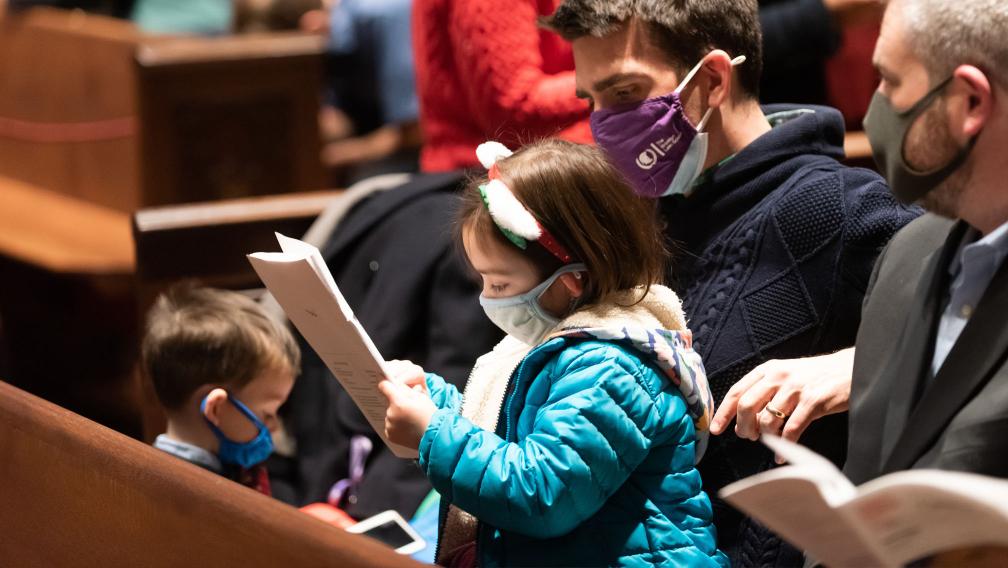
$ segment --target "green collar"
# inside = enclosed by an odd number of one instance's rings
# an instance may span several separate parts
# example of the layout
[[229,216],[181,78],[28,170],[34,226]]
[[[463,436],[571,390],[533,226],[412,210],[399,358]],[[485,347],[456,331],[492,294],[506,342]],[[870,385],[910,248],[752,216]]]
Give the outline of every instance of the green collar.
[[691,187],[694,189],[707,183],[712,175],[723,166],[732,160],[736,154],[731,154],[720,161],[716,164],[704,170]]

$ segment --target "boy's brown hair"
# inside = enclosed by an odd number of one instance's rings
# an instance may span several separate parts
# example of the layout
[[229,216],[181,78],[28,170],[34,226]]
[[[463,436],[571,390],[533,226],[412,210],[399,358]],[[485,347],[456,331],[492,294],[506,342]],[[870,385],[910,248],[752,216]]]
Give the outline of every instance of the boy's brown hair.
[[300,350],[292,335],[285,325],[269,315],[252,299],[236,292],[195,286],[188,284],[175,287],[158,297],[148,314],[141,355],[143,368],[149,378],[162,405],[169,410],[181,409],[199,387],[206,384],[240,388],[268,369],[287,370],[296,375],[300,365]]
[[[595,147],[551,139],[534,143],[497,162],[499,178],[532,214],[571,254],[574,262],[585,263],[588,273],[581,305],[593,304],[611,293],[663,282],[668,254],[657,218],[655,202],[639,198],[600,150]],[[515,247],[496,226],[480,195],[479,185],[488,183],[487,176],[472,181],[464,193],[458,217],[457,230],[460,243],[462,231],[472,230],[479,239],[491,238],[504,246]],[[517,249],[532,261],[543,280],[563,265],[538,243],[530,242],[526,250]]]

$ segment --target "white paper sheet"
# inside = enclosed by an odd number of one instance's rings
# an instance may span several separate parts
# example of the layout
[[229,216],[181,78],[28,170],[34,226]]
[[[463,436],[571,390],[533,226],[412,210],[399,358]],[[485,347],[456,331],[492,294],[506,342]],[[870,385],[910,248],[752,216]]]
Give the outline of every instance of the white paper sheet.
[[254,269],[290,319],[352,398],[368,421],[396,456],[403,458],[417,458],[417,451],[388,441],[383,433],[387,402],[376,386],[385,378],[384,360],[354,315],[352,310],[343,297],[317,249],[301,241],[276,234],[283,252],[277,253],[262,252],[247,255]]
[[1008,481],[968,473],[932,470],[913,470],[888,474],[856,488],[827,460],[807,449],[774,436],[763,436],[764,443],[792,464],[755,475],[724,487],[718,494],[728,502],[752,516],[819,561],[830,566],[899,566],[940,553],[955,551],[973,552],[979,547],[996,547],[990,552],[1002,560],[1008,556]]

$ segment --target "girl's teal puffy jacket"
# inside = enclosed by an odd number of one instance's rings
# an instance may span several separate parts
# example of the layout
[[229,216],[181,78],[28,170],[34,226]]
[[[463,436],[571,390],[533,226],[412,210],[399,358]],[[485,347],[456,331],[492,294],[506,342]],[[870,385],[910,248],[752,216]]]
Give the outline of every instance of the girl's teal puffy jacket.
[[582,333],[552,338],[529,352],[512,376],[495,433],[481,429],[459,414],[463,400],[458,390],[433,374],[426,378],[432,398],[439,407],[420,443],[420,464],[443,499],[479,519],[477,543],[478,566],[725,566],[728,559],[717,550],[710,501],[702,490],[700,475],[694,467],[696,432],[684,395],[652,357],[625,341],[602,341]]

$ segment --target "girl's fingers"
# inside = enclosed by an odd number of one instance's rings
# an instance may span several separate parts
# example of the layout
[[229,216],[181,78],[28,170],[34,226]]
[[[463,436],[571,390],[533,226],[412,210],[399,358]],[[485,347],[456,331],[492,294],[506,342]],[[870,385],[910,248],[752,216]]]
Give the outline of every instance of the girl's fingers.
[[411,374],[403,377],[401,382],[407,386],[414,387],[420,386],[426,388],[426,380],[425,376],[421,372],[416,374]]
[[378,389],[390,402],[396,394],[396,386],[392,381],[388,380],[384,380],[378,383]]

